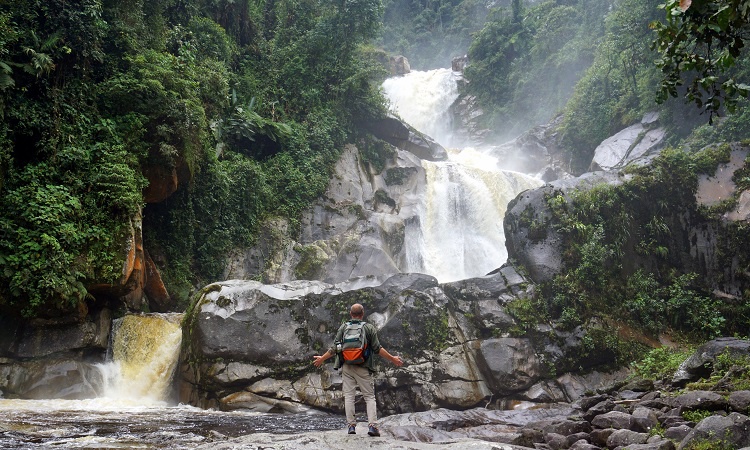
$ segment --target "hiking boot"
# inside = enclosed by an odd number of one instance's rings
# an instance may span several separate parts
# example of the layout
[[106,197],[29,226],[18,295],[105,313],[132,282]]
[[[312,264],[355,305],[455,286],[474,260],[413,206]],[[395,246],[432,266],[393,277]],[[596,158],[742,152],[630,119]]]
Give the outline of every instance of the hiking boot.
[[350,424],[348,427],[348,434],[356,434],[356,425],[354,424]]
[[368,434],[370,436],[380,436],[380,433],[378,428],[374,425],[369,425]]

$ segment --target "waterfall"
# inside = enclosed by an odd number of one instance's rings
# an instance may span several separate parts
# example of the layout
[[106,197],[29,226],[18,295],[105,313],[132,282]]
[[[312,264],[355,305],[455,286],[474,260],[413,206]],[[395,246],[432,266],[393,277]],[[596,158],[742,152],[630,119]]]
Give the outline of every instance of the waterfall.
[[411,221],[405,230],[406,266],[405,271],[426,273],[435,276],[441,283],[483,275],[502,265],[507,259],[503,226],[503,219],[509,202],[522,191],[542,185],[541,181],[528,175],[501,169],[496,158],[474,148],[449,148],[453,143],[453,135],[451,131],[450,106],[458,97],[456,83],[458,75],[449,69],[438,69],[425,72],[414,71],[409,74],[385,80],[383,90],[395,113],[416,129],[432,137],[448,149],[449,160],[442,162],[421,161],[426,173],[426,192],[421,202],[418,220]]
[[102,374],[103,381],[102,397],[113,400],[129,402],[136,405],[166,402],[170,394],[172,378],[178,363],[182,334],[180,322],[183,314],[153,314],[149,315],[128,315],[113,322],[108,362],[97,366]]
[[385,95],[390,101],[395,112],[406,122],[421,132],[431,137],[445,147],[454,145],[451,132],[452,124],[449,108],[459,95],[457,85],[457,74],[450,69],[443,68],[429,71],[413,71],[406,75],[390,78],[383,83],[382,88]]

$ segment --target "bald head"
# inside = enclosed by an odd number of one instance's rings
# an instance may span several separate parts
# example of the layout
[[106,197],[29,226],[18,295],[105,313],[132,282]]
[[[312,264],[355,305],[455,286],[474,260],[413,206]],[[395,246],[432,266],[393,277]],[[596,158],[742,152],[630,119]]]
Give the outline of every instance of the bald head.
[[358,304],[353,304],[350,309],[350,314],[352,318],[357,319],[362,319],[364,316],[364,309],[363,305],[356,303]]

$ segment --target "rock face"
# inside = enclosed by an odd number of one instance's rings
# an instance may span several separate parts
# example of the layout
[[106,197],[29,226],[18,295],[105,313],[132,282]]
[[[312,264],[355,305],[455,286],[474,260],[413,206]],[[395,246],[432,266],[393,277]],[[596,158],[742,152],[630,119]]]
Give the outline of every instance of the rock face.
[[577,178],[554,181],[538,189],[526,191],[517,197],[509,204],[504,223],[509,259],[514,260],[528,271],[530,279],[537,283],[548,281],[560,272],[563,266],[563,240],[557,231],[547,226],[551,221],[552,213],[547,203],[548,198],[560,193],[568,202],[572,193],[590,189],[600,184],[618,185],[622,183],[623,177],[615,172],[596,172],[585,174]]
[[251,249],[237,251],[230,257],[225,279],[253,279],[260,273],[264,282],[275,283],[299,279],[315,279],[330,283],[342,282],[351,278],[371,276],[386,277],[400,272],[405,263],[404,233],[408,222],[418,221],[418,209],[425,186],[425,173],[418,158],[410,152],[394,149],[392,158],[380,173],[375,172],[356,147],[348,146],[336,166],[335,173],[324,197],[315,202],[302,218],[302,229],[297,241],[289,237],[286,224],[277,220],[268,224],[259,244]]
[[410,66],[407,58],[401,55],[389,57],[389,61],[390,71],[392,75],[402,75],[406,74],[410,72]]
[[682,363],[672,379],[673,384],[681,386],[691,381],[696,381],[703,377],[708,377],[713,369],[713,363],[720,355],[725,354],[735,357],[739,357],[750,354],[750,342],[734,338],[720,338],[708,342],[697,349],[695,353]]
[[563,117],[561,115],[554,118],[547,124],[537,126],[517,137],[503,144],[491,147],[490,153],[500,161],[500,165],[508,169],[522,172],[535,174],[547,183],[555,180],[571,178],[569,165],[565,160],[559,134],[557,130],[561,123]]
[[3,397],[16,397],[34,399],[61,398],[68,399],[83,399],[96,397],[98,393],[93,386],[102,384],[94,381],[102,377],[94,365],[103,362],[109,339],[111,313],[105,309],[81,323],[35,324],[0,319],[0,391]]
[[593,159],[590,167],[590,171],[620,169],[631,163],[644,164],[659,154],[666,136],[666,130],[659,126],[658,113],[647,113],[639,123],[635,124],[604,140],[595,150]]
[[[728,269],[742,264],[731,237],[733,222],[741,222],[745,213],[740,202],[733,212],[713,215],[699,211],[699,207],[715,205],[733,196],[743,198],[730,178],[743,167],[748,150],[745,145],[733,144],[730,162],[719,167],[715,175],[701,179],[696,197],[688,196],[679,201],[672,199],[663,220],[670,232],[665,244],[669,257],[668,266],[683,273],[697,273],[705,283],[704,288],[719,296],[731,299],[740,298],[750,286],[750,278],[745,271]],[[527,271],[531,280],[538,283],[552,280],[563,268],[563,250],[566,244],[553,225],[552,209],[549,202],[554,201],[570,204],[573,197],[598,186],[617,186],[629,181],[629,176],[617,171],[588,172],[576,178],[553,181],[538,189],[525,191],[510,203],[504,222],[505,235],[509,258]],[[632,273],[638,268],[655,269],[665,262],[659,256],[638,251],[636,243],[623,244],[622,269],[625,273]],[[632,203],[624,207],[632,219],[632,229],[644,228],[652,217],[641,205]],[[646,222],[635,223],[637,217]]]
[[365,124],[365,128],[369,131],[376,137],[398,148],[412,153],[421,159],[432,161],[442,161],[447,159],[447,153],[444,148],[430,137],[419,132],[394,116],[390,116],[385,118],[373,121]]
[[[329,365],[322,371],[312,367],[312,355],[323,353],[331,345],[334,334],[352,303],[361,302],[366,306],[366,319],[378,328],[383,346],[406,360],[406,366],[399,369],[385,364],[377,376],[376,389],[381,414],[390,414],[444,407],[463,409],[496,401],[499,407],[508,396],[522,400],[567,401],[626,375],[620,373],[613,376],[564,374],[586,363],[577,358],[585,331],[567,332],[546,328],[513,338],[508,331],[516,324],[504,308],[508,301],[527,296],[526,280],[509,266],[491,276],[439,285],[433,277],[416,274],[395,275],[382,283],[373,276],[338,284],[303,281],[272,285],[248,281],[228,281],[207,286],[195,300],[195,307],[186,321],[187,343],[183,355],[181,401],[202,406],[259,410],[297,410],[314,407],[340,411],[343,407],[340,375]],[[550,379],[549,367],[555,367],[561,377]]]

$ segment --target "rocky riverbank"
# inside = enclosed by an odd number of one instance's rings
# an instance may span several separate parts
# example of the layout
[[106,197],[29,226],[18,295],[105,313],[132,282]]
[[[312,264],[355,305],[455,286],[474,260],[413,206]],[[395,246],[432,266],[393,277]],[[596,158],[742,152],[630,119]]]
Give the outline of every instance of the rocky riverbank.
[[[747,414],[750,403],[750,390],[736,389],[743,378],[743,369],[738,366],[731,367],[719,381],[695,383],[707,373],[710,379],[715,361],[719,358],[747,358],[748,341],[729,338],[722,338],[707,343],[686,360],[669,382],[654,382],[647,380],[635,380],[625,385],[592,393],[572,403],[541,404],[528,409],[496,410],[477,408],[461,411],[442,409],[389,416],[381,421],[381,438],[367,437],[362,423],[356,436],[347,435],[343,430],[308,434],[286,435],[259,434],[207,444],[203,448],[221,449],[238,448],[269,448],[294,450],[327,448],[332,449],[348,449],[354,446],[364,449],[388,448],[411,449],[474,449],[515,450],[528,448],[554,450],[566,449],[579,450],[613,449],[620,450],[672,450],[709,449],[722,450],[750,448],[750,418]],[[710,386],[710,390],[682,388],[692,380],[688,387]]]

